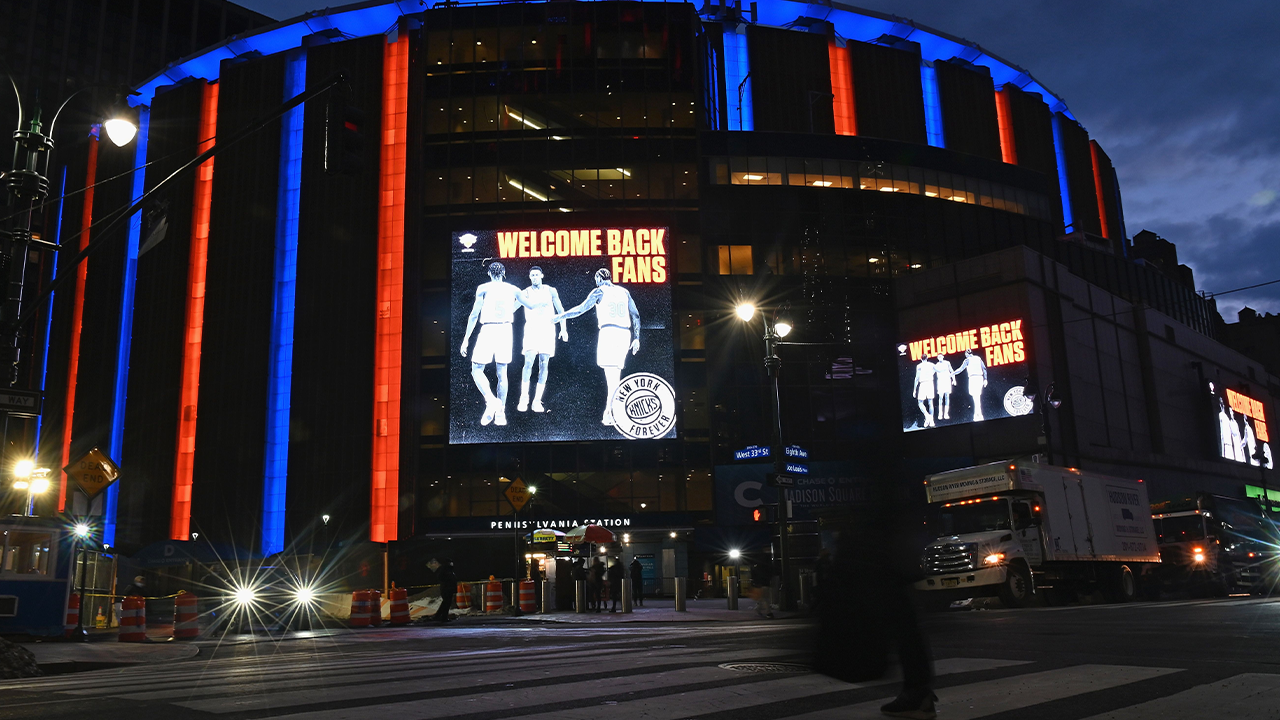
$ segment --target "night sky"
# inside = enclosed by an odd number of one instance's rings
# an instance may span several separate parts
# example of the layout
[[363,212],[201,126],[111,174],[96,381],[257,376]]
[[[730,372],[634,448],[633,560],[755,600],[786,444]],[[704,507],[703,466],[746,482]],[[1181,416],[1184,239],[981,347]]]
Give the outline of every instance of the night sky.
[[[1235,0],[1223,4],[1182,0],[1158,3],[1133,1],[983,0],[963,3],[932,0],[860,0],[858,6],[900,16],[968,40],[1027,71],[1065,100],[1073,113],[1112,158],[1119,175],[1129,236],[1147,228],[1178,244],[1180,261],[1194,268],[1198,289],[1214,292],[1280,279],[1280,72],[1280,54],[1274,45],[1280,32],[1280,5],[1272,0]],[[1225,319],[1232,322],[1241,305],[1280,313],[1280,284],[1223,296],[1218,302]],[[242,5],[278,18],[292,17],[324,4],[313,0],[239,0]]]

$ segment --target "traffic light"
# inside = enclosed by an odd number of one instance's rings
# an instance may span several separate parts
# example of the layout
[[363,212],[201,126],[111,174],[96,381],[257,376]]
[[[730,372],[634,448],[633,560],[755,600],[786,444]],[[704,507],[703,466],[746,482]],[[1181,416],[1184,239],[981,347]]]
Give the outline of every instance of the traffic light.
[[351,175],[357,173],[364,167],[364,140],[363,133],[365,121],[365,113],[350,102],[350,90],[340,87],[330,92],[326,108],[324,146],[324,168],[326,173]]
[[777,519],[776,506],[772,505],[761,505],[751,510],[751,519],[753,523],[764,524],[774,523]]
[[752,510],[752,518],[754,522],[761,522],[764,518],[764,514],[761,508],[758,507]]

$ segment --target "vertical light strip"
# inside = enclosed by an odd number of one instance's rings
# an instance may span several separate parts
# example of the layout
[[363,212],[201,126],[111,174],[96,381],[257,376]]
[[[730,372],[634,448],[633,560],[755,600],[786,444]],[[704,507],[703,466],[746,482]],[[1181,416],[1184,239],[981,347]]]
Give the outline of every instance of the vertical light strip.
[[[210,158],[198,167],[193,196],[191,239],[186,302],[182,380],[171,514],[170,539],[186,541],[189,537],[194,463],[207,260],[214,164],[214,158]],[[206,152],[215,142],[219,85],[214,83],[204,85],[196,154]]]
[[830,38],[828,46],[830,70],[836,133],[840,135],[853,136],[857,134],[854,92],[850,59],[847,48],[839,47],[834,38]]
[[[76,279],[72,308],[64,418],[61,469],[71,464],[70,451],[76,396],[79,354],[83,319],[84,297],[87,280],[88,258],[75,267]],[[82,253],[90,241],[90,228],[93,222],[94,187],[98,157],[98,134],[96,126],[89,140],[88,158],[83,203],[79,249]],[[70,478],[63,472],[59,488],[58,511],[63,513],[66,508]]]
[[384,53],[383,106],[381,125],[376,328],[371,496],[370,541],[387,542],[398,538],[402,348],[405,192],[407,141],[409,44],[407,35],[402,33],[396,42],[386,44]]
[[[117,349],[117,356],[109,455],[118,465],[122,460],[123,436],[130,357],[136,274],[143,217],[143,213],[140,209],[130,219],[127,236],[126,259],[122,287],[121,311]],[[149,108],[142,108],[139,113],[139,123],[136,141],[131,193],[131,204],[138,201],[145,191],[145,171],[149,126]],[[115,545],[116,519],[118,504],[119,483],[114,483],[106,489],[104,505],[104,543]]]
[[1090,145],[1093,175],[1100,222],[1101,233],[1104,238],[1111,239],[1111,233],[1106,212],[1105,195],[1102,181],[1101,168],[1100,148],[1096,141],[1091,140]]
[[1012,123],[1010,97],[1007,90],[995,91],[995,99],[1002,157],[1003,162],[1017,165],[1017,156],[1014,132]]
[[935,68],[931,65],[921,62],[921,76],[925,117],[927,142],[930,146],[942,148],[946,147],[945,142],[936,73]]
[[745,34],[739,34],[726,27],[723,35],[726,90],[728,110],[729,130],[754,130],[752,96],[752,89],[747,38]]
[[[291,400],[291,379],[294,337],[295,304],[304,108],[300,106],[291,110],[282,117],[275,238],[274,285],[274,308],[272,320],[268,384],[268,405],[264,470],[261,548],[264,556],[283,551],[287,492],[288,447]],[[284,100],[290,100],[306,88],[306,53],[304,49],[294,49],[286,55],[284,82]]]
[[[45,308],[44,344],[41,359],[39,390],[43,393],[47,391],[47,377],[48,359],[51,342],[51,337],[53,309],[56,294],[51,294]],[[62,239],[62,225],[66,190],[67,168],[64,164],[62,171],[58,192],[58,199],[54,230],[54,243],[60,246]],[[39,454],[43,437],[42,433],[44,413],[36,417],[36,464],[39,465]],[[58,252],[54,251],[50,256],[51,260],[51,272],[50,283],[57,279],[57,272]]]
[[1055,113],[1052,118],[1052,127],[1059,183],[1064,226],[1064,233],[1069,234],[1074,232],[1074,222],[1070,196],[1065,157],[1060,122],[1060,115]]

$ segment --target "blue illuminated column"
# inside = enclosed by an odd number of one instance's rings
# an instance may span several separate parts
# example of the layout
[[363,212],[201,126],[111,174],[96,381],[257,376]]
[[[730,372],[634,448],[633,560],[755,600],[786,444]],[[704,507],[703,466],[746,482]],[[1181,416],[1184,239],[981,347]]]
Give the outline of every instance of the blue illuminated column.
[[[136,275],[144,210],[139,209],[130,219],[127,235],[126,260],[123,277],[120,322],[118,330],[116,371],[114,385],[110,442],[110,458],[118,464],[122,461],[123,436],[134,304]],[[131,204],[137,202],[145,192],[145,173],[149,128],[149,108],[140,108],[131,189]],[[103,543],[115,545],[115,537],[119,487],[116,482],[107,488],[103,511]]]
[[943,128],[942,115],[939,97],[936,70],[932,65],[922,62],[921,67],[921,76],[925,118],[927,142],[930,146],[942,148],[946,148]]
[[1052,118],[1052,126],[1060,192],[1064,226],[1064,233],[1068,234],[1074,231],[1073,211],[1071,205],[1066,165],[1060,126],[1060,116],[1055,113]]
[[[42,393],[47,389],[47,373],[48,359],[51,341],[52,320],[54,299],[56,294],[51,294],[45,308],[45,316],[44,345],[42,350],[39,388]],[[64,165],[59,186],[54,235],[54,243],[60,246],[62,241],[62,230],[63,208],[66,188],[67,169]],[[43,436],[42,431],[44,414],[36,416],[36,464],[39,465],[38,455]],[[58,253],[54,251],[50,256],[51,260],[51,284],[57,277]]]
[[754,130],[753,120],[752,87],[750,79],[750,68],[746,35],[734,32],[727,25],[724,34],[724,51],[725,77],[728,113],[728,126],[730,130]]
[[[261,548],[264,555],[281,552],[284,546],[292,360],[294,339],[295,302],[304,107],[300,106],[291,110],[282,117],[276,217],[273,310],[269,367]],[[306,54],[304,49],[294,49],[286,57],[284,100],[290,99],[306,89]]]

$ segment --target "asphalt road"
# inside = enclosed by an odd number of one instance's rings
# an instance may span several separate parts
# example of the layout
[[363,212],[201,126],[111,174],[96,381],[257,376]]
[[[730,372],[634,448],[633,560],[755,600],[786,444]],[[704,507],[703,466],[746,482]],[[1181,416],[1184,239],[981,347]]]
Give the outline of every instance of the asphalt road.
[[[288,716],[332,719],[432,718],[552,720],[630,719],[661,720],[849,719],[879,717],[878,706],[896,694],[894,679],[852,686],[792,666],[791,672],[749,672],[721,667],[722,663],[805,663],[813,627],[801,618],[743,622],[547,624],[521,620],[462,620],[451,625],[378,630],[356,635],[204,646],[199,656],[180,663],[134,666],[25,681],[0,681],[0,718],[254,718]],[[1187,719],[1280,720],[1280,600],[1234,599],[944,613],[924,617],[935,658],[940,719],[1173,720]]]

